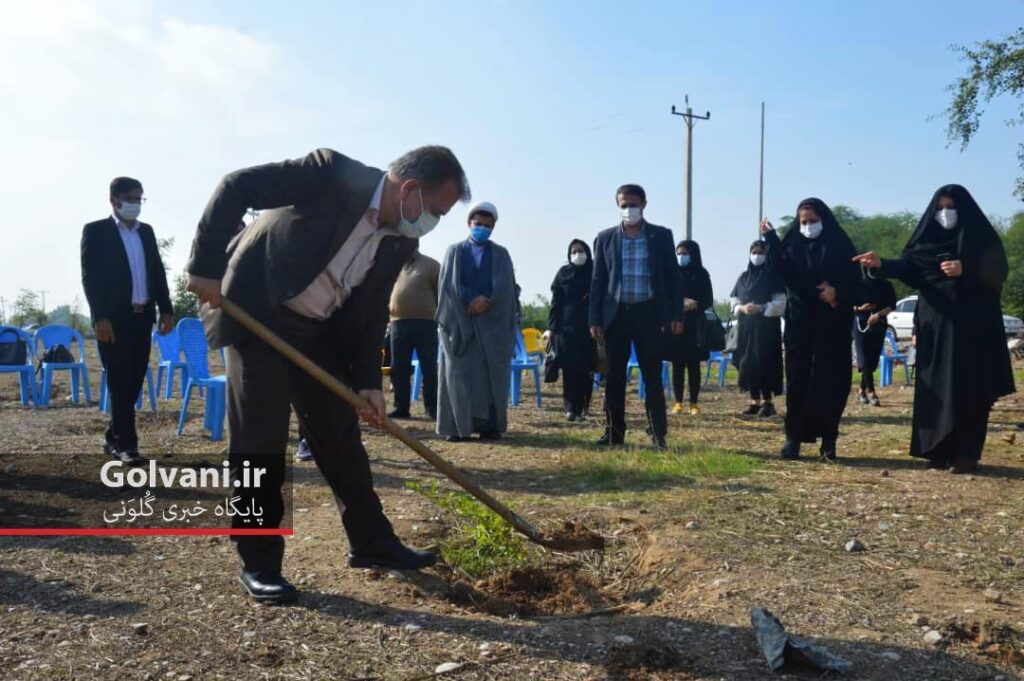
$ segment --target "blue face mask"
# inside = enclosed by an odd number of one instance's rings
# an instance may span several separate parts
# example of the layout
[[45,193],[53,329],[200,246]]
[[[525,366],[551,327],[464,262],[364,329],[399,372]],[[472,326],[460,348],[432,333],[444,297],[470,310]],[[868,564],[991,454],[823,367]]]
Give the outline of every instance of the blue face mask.
[[691,256],[688,254],[681,254],[677,256],[677,260],[680,267],[686,267],[690,264],[691,260]]
[[480,225],[474,224],[470,229],[470,236],[473,241],[478,244],[482,244],[488,242],[490,238],[492,230],[490,228]]

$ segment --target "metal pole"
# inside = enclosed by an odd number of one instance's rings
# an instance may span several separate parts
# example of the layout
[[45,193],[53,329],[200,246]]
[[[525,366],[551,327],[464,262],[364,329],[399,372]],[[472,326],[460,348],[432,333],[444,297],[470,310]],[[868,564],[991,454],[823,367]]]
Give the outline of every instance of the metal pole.
[[676,111],[676,107],[672,105],[671,114],[682,116],[687,127],[684,193],[685,206],[684,215],[686,240],[692,239],[692,136],[695,120],[709,120],[711,112],[707,112],[705,116],[695,115],[688,103],[688,94],[685,98],[686,108],[685,113]]
[[691,241],[692,237],[692,140],[693,124],[691,119],[692,113],[692,109],[687,106],[687,118],[686,123],[687,127],[686,148],[686,208],[685,229],[686,239]]
[[41,301],[42,311],[45,316],[46,313],[45,296],[48,290],[39,290],[41,297]]
[[[764,150],[765,128],[765,103],[762,101],[761,112],[761,130],[760,153],[759,190],[759,195],[758,224],[765,218],[763,206],[764,190]],[[760,236],[760,231],[758,227],[758,233]]]

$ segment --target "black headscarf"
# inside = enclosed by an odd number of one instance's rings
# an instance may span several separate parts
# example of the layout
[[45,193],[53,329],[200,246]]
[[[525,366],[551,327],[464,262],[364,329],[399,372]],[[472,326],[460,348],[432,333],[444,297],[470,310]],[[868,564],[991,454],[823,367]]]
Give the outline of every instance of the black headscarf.
[[[966,268],[973,269],[985,251],[1000,238],[997,232],[966,188],[960,185],[950,184],[941,187],[935,192],[918,225],[904,249],[904,255],[926,272],[935,274],[937,281],[945,278],[937,268],[939,256],[947,254],[954,259],[960,259]],[[935,220],[939,198],[944,196],[953,199],[958,218],[956,227],[946,230]]]
[[[575,289],[577,285],[584,283],[588,292],[593,272],[593,261],[591,249],[583,240],[573,239],[567,247],[567,258],[570,262],[560,268],[556,276],[553,286],[568,287]],[[571,263],[571,252],[574,245],[580,245],[587,254],[587,263],[582,266],[576,266]]]
[[690,264],[685,268],[681,268],[684,272],[688,269],[695,271],[703,269],[702,257],[700,247],[698,243],[692,240],[683,240],[678,243],[676,247],[677,252],[680,248],[684,248],[691,257]]
[[[785,287],[781,279],[776,276],[766,262],[759,267],[750,262],[749,257],[746,271],[739,276],[730,297],[737,298],[743,303],[764,304],[770,302],[775,293],[785,293]],[[767,247],[764,241],[758,240],[752,243],[748,252],[748,256],[756,248],[760,248],[762,252],[766,252]]]
[[[821,199],[811,197],[803,200],[798,205],[796,215],[782,240],[783,251],[789,256],[795,265],[805,267],[821,276],[820,280],[830,280],[829,272],[842,272],[844,277],[850,269],[850,262],[857,252],[852,241],[841,227],[830,209]],[[823,227],[821,234],[815,239],[809,239],[800,232],[799,211],[804,208],[810,208],[819,216]]]

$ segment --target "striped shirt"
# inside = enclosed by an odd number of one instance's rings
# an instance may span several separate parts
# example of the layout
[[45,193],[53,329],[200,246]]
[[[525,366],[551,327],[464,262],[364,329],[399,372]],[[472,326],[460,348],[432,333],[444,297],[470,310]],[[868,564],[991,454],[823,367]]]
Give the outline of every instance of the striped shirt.
[[620,302],[630,304],[644,302],[653,298],[653,291],[646,233],[645,227],[636,237],[629,237],[623,230],[622,237],[622,274]]

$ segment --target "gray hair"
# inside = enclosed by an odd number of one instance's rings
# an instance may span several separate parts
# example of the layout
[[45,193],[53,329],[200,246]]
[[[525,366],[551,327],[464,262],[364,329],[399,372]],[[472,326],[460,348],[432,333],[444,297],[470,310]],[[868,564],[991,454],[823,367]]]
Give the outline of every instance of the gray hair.
[[389,165],[389,173],[401,178],[419,180],[426,190],[432,190],[452,180],[456,183],[461,201],[468,201],[471,197],[468,180],[460,163],[451,150],[443,146],[432,145],[418,148],[404,154]]

